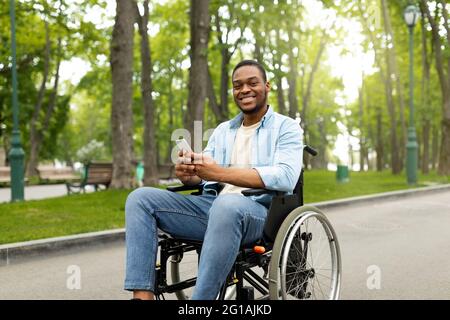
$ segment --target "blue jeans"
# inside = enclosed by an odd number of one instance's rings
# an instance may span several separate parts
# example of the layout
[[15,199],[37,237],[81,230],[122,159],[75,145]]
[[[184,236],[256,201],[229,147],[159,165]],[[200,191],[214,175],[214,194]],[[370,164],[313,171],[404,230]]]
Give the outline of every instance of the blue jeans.
[[135,190],[128,196],[125,209],[126,213],[126,267],[125,290],[146,290],[154,292],[155,282],[155,268],[158,246],[157,227],[175,237],[194,240],[203,240],[196,285],[192,299],[203,300],[211,300],[216,298],[231,269],[239,251],[240,245],[250,245],[262,237],[267,211],[266,207],[240,194],[226,194],[217,196],[204,194],[200,196],[184,195],[164,190],[147,187],[143,187]]

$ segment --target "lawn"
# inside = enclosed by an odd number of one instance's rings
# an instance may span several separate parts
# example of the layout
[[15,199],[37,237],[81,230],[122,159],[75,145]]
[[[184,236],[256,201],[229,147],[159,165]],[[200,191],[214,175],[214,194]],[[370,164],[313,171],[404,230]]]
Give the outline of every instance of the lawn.
[[338,183],[336,180],[336,172],[319,170],[313,170],[304,172],[304,199],[305,203],[317,202],[322,201],[365,195],[385,192],[406,189],[429,186],[439,184],[450,183],[450,176],[439,176],[435,173],[431,173],[427,175],[422,175],[418,171],[418,184],[415,186],[408,186],[406,182],[406,177],[404,174],[400,175],[392,175],[390,171],[376,172],[350,172],[350,181],[347,183]]
[[[126,198],[130,190],[108,190],[94,193],[75,195],[50,199],[29,201],[20,203],[14,203],[0,204],[0,244],[52,237],[112,229],[124,227],[124,206]],[[305,182],[305,203],[315,202],[403,189],[407,188],[405,175],[394,176],[387,172],[351,172],[349,183],[336,183],[335,172],[313,170],[305,172],[304,178]],[[415,187],[421,187],[441,183],[450,183],[450,177],[440,177],[433,173],[426,176],[419,176],[419,184]]]

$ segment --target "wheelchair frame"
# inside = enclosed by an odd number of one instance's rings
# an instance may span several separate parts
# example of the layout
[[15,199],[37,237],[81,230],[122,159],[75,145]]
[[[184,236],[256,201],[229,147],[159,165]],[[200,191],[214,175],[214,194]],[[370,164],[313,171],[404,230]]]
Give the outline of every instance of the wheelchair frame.
[[[251,248],[242,247],[229,274],[218,295],[219,300],[227,299],[227,289],[231,286],[236,285],[236,300],[251,300],[255,299],[254,288],[263,296],[259,299],[269,299],[269,283],[268,278],[269,266],[272,254],[272,250],[277,233],[286,216],[297,208],[303,206],[303,168],[293,194],[285,195],[281,192],[276,192],[272,200],[265,225],[263,236],[255,245],[264,248],[264,252],[255,252],[255,247]],[[156,267],[155,288],[155,298],[164,299],[164,293],[175,293],[179,299],[187,299],[182,290],[195,286],[196,277],[181,281],[172,273],[173,284],[167,284],[167,269],[169,258],[172,257],[172,263],[179,263],[185,253],[196,250],[199,258],[201,253],[202,241],[197,241],[173,238],[165,234],[159,234],[160,262]],[[197,190],[191,194],[198,195],[202,193],[202,186],[184,186],[168,187],[167,190],[175,192],[189,190]],[[264,189],[248,189],[241,192],[246,196],[259,195],[269,192]],[[252,268],[260,266],[264,272],[263,277],[259,276]],[[314,156],[318,153],[309,146],[305,146],[304,150]],[[251,286],[244,286],[245,279]],[[338,253],[340,260],[339,248]]]

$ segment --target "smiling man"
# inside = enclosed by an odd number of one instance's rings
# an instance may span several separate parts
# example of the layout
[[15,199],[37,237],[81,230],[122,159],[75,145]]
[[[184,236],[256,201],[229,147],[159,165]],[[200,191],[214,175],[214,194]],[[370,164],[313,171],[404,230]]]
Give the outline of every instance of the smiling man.
[[262,237],[264,225],[269,205],[274,192],[258,196],[246,197],[241,194],[242,189],[257,188],[292,193],[301,171],[303,146],[301,128],[293,119],[276,113],[267,103],[270,84],[267,80],[265,70],[258,62],[251,60],[244,60],[234,67],[232,75],[234,101],[241,111],[239,115],[229,121],[220,124],[214,131],[203,153],[199,154],[179,154],[179,160],[175,167],[176,174],[182,183],[188,185],[203,184],[203,194],[199,196],[183,195],[159,189],[145,187],[137,189],[130,194],[126,203],[126,244],[127,252],[125,289],[133,292],[133,298],[152,299],[155,283],[155,267],[158,243],[157,228],[179,238],[197,240],[203,240],[197,281],[192,299],[214,300],[231,269],[241,245],[250,245]]

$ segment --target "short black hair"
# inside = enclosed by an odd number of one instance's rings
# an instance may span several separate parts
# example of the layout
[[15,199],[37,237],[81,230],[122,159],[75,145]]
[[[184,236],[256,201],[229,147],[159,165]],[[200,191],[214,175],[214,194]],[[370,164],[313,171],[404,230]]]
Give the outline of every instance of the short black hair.
[[245,66],[254,66],[258,68],[262,75],[264,82],[267,82],[267,78],[265,69],[264,68],[258,61],[252,60],[243,60],[237,64],[234,68],[232,74],[232,78],[233,78],[235,71],[239,68]]

